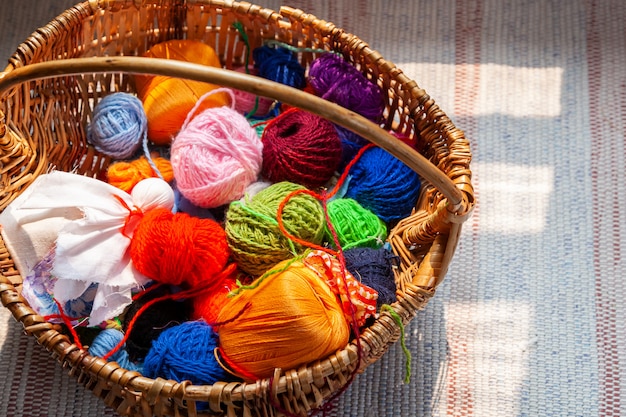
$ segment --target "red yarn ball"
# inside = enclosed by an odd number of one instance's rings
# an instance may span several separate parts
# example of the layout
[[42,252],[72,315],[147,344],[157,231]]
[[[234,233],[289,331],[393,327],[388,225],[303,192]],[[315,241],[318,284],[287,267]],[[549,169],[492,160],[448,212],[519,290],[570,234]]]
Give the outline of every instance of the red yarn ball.
[[339,165],[341,158],[341,141],[333,124],[317,115],[295,108],[291,108],[270,121],[265,128],[262,135],[263,149],[262,174],[269,180],[275,183],[285,181],[296,183],[309,188],[315,188],[324,184],[333,176]]
[[229,277],[223,281],[220,287],[209,293],[203,292],[199,295],[191,299],[192,310],[191,317],[192,320],[203,320],[210,324],[214,324],[217,323],[217,318],[223,306],[227,304],[230,299],[228,295],[231,291],[237,288],[237,284],[235,279]]
[[193,217],[183,213],[174,214],[165,209],[153,209],[145,214],[134,232],[130,247],[130,254],[134,267],[149,278],[162,283],[207,289],[218,288],[222,282],[213,278],[225,268],[230,255],[225,232],[221,226],[213,220]]

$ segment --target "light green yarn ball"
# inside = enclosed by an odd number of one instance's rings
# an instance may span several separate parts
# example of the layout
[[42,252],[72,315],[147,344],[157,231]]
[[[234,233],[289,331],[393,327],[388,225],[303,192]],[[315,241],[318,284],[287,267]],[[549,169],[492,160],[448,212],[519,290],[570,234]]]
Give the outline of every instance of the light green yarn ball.
[[[247,201],[236,201],[230,204],[226,214],[225,231],[234,259],[241,270],[257,278],[279,262],[293,257],[302,253],[305,249],[300,245],[286,238],[278,227],[277,214],[279,206],[286,196],[296,190],[304,190],[302,186],[288,182],[282,182],[271,185],[257,194]],[[322,243],[325,233],[325,218],[321,204],[312,196],[305,194],[297,194],[290,199],[284,207],[282,219],[286,230],[291,234],[301,239],[318,245]]]
[[[378,248],[382,246],[387,236],[387,229],[385,223],[372,212],[359,204],[356,200],[348,198],[341,198],[329,201],[327,205],[328,217],[335,231],[342,249],[345,250],[356,247],[363,247]],[[325,229],[327,234],[329,242],[333,242],[333,238],[328,228]]]

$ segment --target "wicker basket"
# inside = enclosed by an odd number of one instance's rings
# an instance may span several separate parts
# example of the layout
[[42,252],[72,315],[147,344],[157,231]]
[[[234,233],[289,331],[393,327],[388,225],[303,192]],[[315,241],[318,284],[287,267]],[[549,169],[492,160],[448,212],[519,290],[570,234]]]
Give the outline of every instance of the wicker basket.
[[[415,82],[357,37],[301,11],[286,7],[277,12],[246,3],[223,0],[90,0],[73,7],[36,32],[17,48],[0,80],[0,211],[15,198],[39,175],[53,168],[101,178],[111,160],[86,143],[85,127],[98,100],[113,91],[133,91],[132,73],[167,74],[234,87],[276,99],[318,114],[365,137],[397,156],[421,175],[424,187],[413,214],[396,225],[388,239],[395,253],[401,257],[401,265],[396,269],[397,301],[391,305],[406,324],[425,306],[442,280],[455,251],[461,227],[473,208],[469,145],[462,133]],[[253,383],[217,383],[208,387],[148,378],[92,356],[76,347],[57,327],[38,316],[19,294],[21,279],[3,242],[0,238],[0,293],[3,305],[11,311],[16,320],[74,376],[121,415],[214,415],[275,416],[283,411],[304,416],[339,392],[355,374],[377,360],[400,336],[400,327],[386,311],[360,336],[360,348],[354,342],[329,357],[296,370],[276,370],[275,377]],[[242,22],[253,48],[271,38],[294,46],[337,51],[389,93],[383,126],[377,126],[351,112],[311,95],[240,73],[163,60],[136,58],[156,43],[170,39],[198,39],[216,48],[226,70],[243,63],[245,47],[232,23]],[[415,146],[410,147],[385,132],[390,128],[411,138]],[[306,67],[317,55],[305,52],[299,56]],[[209,402],[209,410],[199,412],[197,403]]]

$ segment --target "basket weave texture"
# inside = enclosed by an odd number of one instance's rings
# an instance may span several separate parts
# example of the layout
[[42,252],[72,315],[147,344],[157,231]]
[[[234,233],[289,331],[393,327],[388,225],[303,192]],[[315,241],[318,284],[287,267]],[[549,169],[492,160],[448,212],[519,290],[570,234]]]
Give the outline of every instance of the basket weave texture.
[[[198,39],[216,49],[225,69],[232,69],[243,64],[246,49],[232,23],[242,22],[252,49],[271,39],[298,47],[336,51],[389,94],[382,128],[408,136],[436,174],[425,175],[421,195],[412,215],[397,224],[387,239],[402,262],[396,270],[397,300],[391,305],[406,325],[431,298],[444,277],[455,251],[462,225],[471,212],[474,203],[470,166],[471,155],[468,141],[423,89],[359,38],[302,11],[285,7],[277,12],[243,2],[200,0],[92,0],[76,5],[37,31],[16,50],[2,76],[10,75],[37,63],[89,57],[140,56],[155,44],[171,39]],[[277,370],[273,378],[252,383],[217,383],[211,386],[199,386],[160,379],[151,379],[91,356],[74,345],[57,327],[36,314],[19,293],[22,278],[0,238],[0,294],[3,304],[33,337],[81,382],[121,415],[212,415],[275,416],[286,410],[291,414],[305,415],[322,404],[347,385],[356,374],[381,357],[390,345],[400,338],[400,328],[389,313],[384,313],[360,335],[359,343],[352,342],[344,349],[315,363],[292,370]],[[114,91],[134,92],[132,77],[125,71],[96,72],[84,71],[78,75],[43,77],[15,84],[0,94],[0,210],[7,206],[39,175],[53,169],[75,172],[102,179],[111,160],[87,144],[85,129],[97,101]],[[305,68],[316,56],[314,52],[300,52],[299,56]],[[455,189],[452,195],[440,192],[440,176]],[[417,151],[403,156],[419,167]],[[198,402],[208,402],[208,410],[199,411]]]

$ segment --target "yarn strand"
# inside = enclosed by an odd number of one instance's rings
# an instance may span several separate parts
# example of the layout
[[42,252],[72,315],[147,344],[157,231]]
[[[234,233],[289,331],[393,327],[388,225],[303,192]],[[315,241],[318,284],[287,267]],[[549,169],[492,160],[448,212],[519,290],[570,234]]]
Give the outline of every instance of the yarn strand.
[[274,39],[264,41],[264,45],[275,47],[281,47],[288,50],[292,52],[300,53],[304,52],[305,53],[316,53],[320,54],[329,53],[340,55],[339,52],[316,48],[301,47],[297,47]]
[[132,300],[135,301],[139,299],[149,293],[160,288],[165,284],[157,282],[146,289],[134,295],[133,294]]
[[349,302],[352,323],[351,326],[355,334],[355,341],[357,345],[357,361],[358,365],[350,376],[348,383],[348,385],[353,381],[357,369],[359,368],[362,358],[362,346],[360,338],[360,332],[356,317],[356,308],[349,295],[347,279],[347,269],[343,250],[340,244],[338,236],[335,229],[330,221],[327,208],[327,199],[325,198],[322,202],[324,213],[326,217],[327,225],[330,231],[334,241],[335,247],[337,247],[337,257],[340,263],[341,269],[341,277],[345,292],[348,296],[347,298]]
[[230,96],[231,100],[231,108],[234,108],[235,97],[231,89],[225,88],[217,88],[206,93],[199,98],[193,108],[189,112],[181,128],[181,131],[185,129],[188,125],[191,120],[196,114],[197,111],[201,106],[204,100],[213,95],[222,92],[226,93]]
[[410,383],[411,371],[411,361],[412,359],[410,350],[407,348],[404,324],[402,323],[402,319],[398,313],[390,306],[386,304],[381,306],[381,310],[389,313],[392,318],[400,328],[401,336],[401,346],[406,359],[405,364],[405,376],[404,383],[406,384]]
[[336,193],[340,191],[345,182],[349,176],[350,169],[354,166],[365,152],[370,149],[375,147],[376,145],[372,143],[369,143],[359,150],[359,151],[348,164],[345,168],[342,174],[333,188],[328,194],[328,200],[335,196]]
[[297,256],[288,261],[283,267],[270,270],[265,273],[260,277],[254,280],[252,284],[248,285],[243,285],[237,280],[238,288],[232,291],[228,295],[228,297],[231,298],[241,293],[242,291],[255,289],[268,277],[274,274],[277,274],[286,270],[295,262],[303,258],[304,254],[300,256]]
[[113,193],[114,198],[119,201],[122,206],[129,211],[129,215],[126,218],[123,226],[121,229],[122,234],[129,239],[132,237],[127,234],[126,230],[132,220],[134,216],[138,216],[141,218],[143,215],[143,211],[139,207],[135,206],[131,209],[121,197]]
[[214,357],[219,366],[228,373],[238,378],[244,377],[252,379],[258,379],[250,373],[248,373],[241,369],[236,367],[232,363],[228,363],[228,359],[221,349],[217,346],[214,351]]
[[241,21],[236,21],[231,25],[236,29],[240,36],[245,46],[245,65],[246,73],[249,73],[248,69],[249,63],[249,58],[251,50],[250,45],[249,38]]
[[[331,191],[320,194],[306,189],[296,190],[290,193],[282,200],[277,213],[277,220],[281,231],[285,236],[306,247],[321,250],[337,257],[341,265],[343,288],[346,292],[348,287],[347,280],[347,269],[344,254],[336,231],[332,225],[328,214],[327,203],[341,188],[348,177],[351,168],[367,150],[376,145],[370,143],[362,148],[354,157],[346,167],[344,171]],[[307,194],[321,201],[326,221],[337,251],[305,241],[289,233],[286,229],[283,222],[282,215],[284,208],[291,198],[298,194]],[[357,324],[356,314],[356,309],[352,301],[351,297],[347,296],[350,305],[351,321],[351,326],[355,336],[355,341],[357,349],[357,363],[360,364],[363,356],[363,347],[360,338],[360,331]],[[341,390],[331,396],[328,402],[330,403],[345,391],[355,379],[359,367],[358,364],[349,376],[347,382]],[[281,408],[280,404],[272,404],[287,415],[292,415]],[[273,378],[270,378],[270,386],[273,382]],[[276,403],[273,399],[271,403]]]
[[162,174],[158,168],[156,164],[152,158],[151,153],[148,146],[148,142],[147,130],[145,130],[143,134],[142,145],[145,157],[153,171],[157,176],[159,178],[163,180],[164,180],[164,178]]
[[[221,359],[226,365],[225,369],[230,373],[238,377],[243,377],[252,380],[258,380],[259,378],[255,375],[243,369],[232,362],[224,352],[222,348],[218,346],[217,350]],[[217,362],[221,365],[220,361]]]
[[[277,211],[277,222],[279,228],[285,237],[303,246],[324,251],[328,253],[336,256],[337,252],[301,239],[288,232],[283,222],[283,212],[290,199],[299,194],[307,194],[320,201],[324,202],[330,200],[341,188],[349,175],[350,168],[356,164],[361,156],[369,149],[377,146],[373,144],[368,144],[360,150],[346,167],[344,171],[331,191],[327,193],[321,194],[315,192],[307,189],[296,190],[291,192],[281,201]],[[325,215],[327,216],[327,210],[324,208]],[[330,223],[328,219],[327,217],[327,223]]]
[[59,301],[55,297],[53,300],[57,306],[59,310],[59,315],[62,320],[68,329],[72,336],[75,344],[80,350],[85,350],[76,331],[74,327],[71,322],[71,319],[65,314],[62,306]]
[[324,201],[325,198],[321,195],[313,191],[306,189],[302,189],[298,190],[295,190],[289,193],[281,202],[277,211],[277,219],[278,226],[282,234],[290,240],[303,246],[308,248],[320,250],[336,256],[336,251],[330,249],[302,239],[290,233],[286,228],[283,221],[283,212],[290,199],[297,195],[302,194],[310,195],[320,201]]
[[[249,68],[249,62],[251,51],[250,43],[249,38],[242,23],[238,21],[232,24],[239,34],[245,46],[245,56],[244,61],[246,75],[250,73]],[[259,97],[255,95],[255,100],[253,108],[245,115],[247,119],[253,118],[258,110],[259,106]]]
[[[348,295],[347,270],[345,260],[339,239],[335,230],[330,221],[327,208],[328,195],[325,193],[319,194],[307,189],[302,189],[293,191],[285,197],[279,206],[277,218],[281,232],[303,246],[323,251],[337,257],[341,266],[343,289]],[[337,251],[308,242],[290,234],[286,229],[282,221],[282,212],[289,199],[297,194],[308,194],[321,201],[327,224],[333,238]],[[350,305],[351,323],[352,330],[354,331],[357,348],[357,364],[361,364],[363,350],[360,338],[360,331],[357,324],[356,313],[356,309],[349,294],[347,298]],[[354,378],[359,367],[357,366],[348,379],[346,387],[350,385]]]

